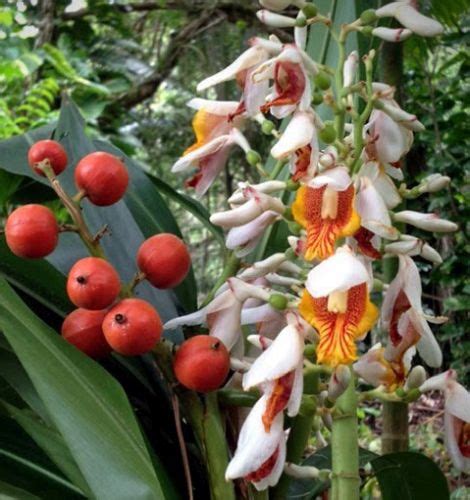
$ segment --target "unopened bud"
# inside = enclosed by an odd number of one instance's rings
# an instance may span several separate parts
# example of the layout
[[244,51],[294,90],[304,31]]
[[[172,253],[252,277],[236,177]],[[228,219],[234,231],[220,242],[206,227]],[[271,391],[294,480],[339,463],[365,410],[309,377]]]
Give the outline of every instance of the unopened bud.
[[320,130],[318,135],[321,141],[322,141],[327,144],[329,144],[333,143],[336,139],[336,130],[333,123],[331,122],[325,122],[324,124],[324,128]]
[[316,16],[318,12],[318,10],[317,6],[313,3],[307,3],[302,9],[302,11],[306,18],[310,19]]
[[263,133],[267,135],[270,135],[275,128],[275,124],[271,121],[266,119],[266,120],[263,121],[261,127]]
[[408,376],[406,381],[405,388],[407,390],[419,388],[423,384],[427,378],[427,373],[423,366],[418,365],[413,368],[410,372]]
[[314,85],[322,90],[326,90],[330,87],[331,83],[331,80],[328,74],[323,71],[319,71],[315,77],[314,78]]
[[271,12],[268,10],[262,9],[264,10],[259,10],[256,14],[258,18],[262,23],[273,27],[282,28],[293,27],[297,25],[295,19],[285,16]]
[[274,309],[281,310],[281,311],[286,309],[288,302],[287,298],[284,295],[280,294],[271,294],[269,298],[269,303]]
[[347,388],[350,382],[351,378],[351,372],[348,366],[344,365],[338,365],[331,376],[328,386],[328,399],[332,401],[336,401],[344,392]]
[[425,243],[422,247],[420,255],[425,259],[433,263],[438,265],[442,263],[443,261],[441,255],[432,247],[427,243]]
[[442,232],[444,233],[457,231],[458,227],[455,223],[438,217],[438,215],[431,213],[430,214],[407,210],[394,214],[394,221],[410,224],[421,229],[434,232]]
[[257,151],[253,150],[249,150],[246,154],[246,159],[248,163],[252,166],[256,166],[257,164],[261,162],[261,157],[259,153]]
[[319,105],[323,103],[323,96],[320,91],[315,91],[313,94],[312,99],[312,103],[315,105]]
[[360,29],[361,33],[366,36],[372,36],[374,28],[370,26],[364,26],[364,27]]
[[303,28],[303,27],[307,26],[307,22],[305,17],[303,16],[299,17],[297,17],[295,21],[295,26],[299,28]]
[[360,16],[360,20],[363,25],[371,24],[377,20],[377,16],[374,9],[368,9],[364,11],[363,11]]
[[425,193],[427,192],[432,193],[437,192],[443,189],[449,185],[451,179],[447,176],[443,176],[440,174],[431,174],[424,179],[421,183],[419,187],[419,193]]

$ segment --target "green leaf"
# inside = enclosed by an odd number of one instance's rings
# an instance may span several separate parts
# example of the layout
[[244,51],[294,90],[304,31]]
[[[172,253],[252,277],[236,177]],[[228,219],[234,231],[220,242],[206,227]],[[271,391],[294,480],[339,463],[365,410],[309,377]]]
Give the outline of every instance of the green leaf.
[[42,451],[12,418],[0,415],[0,481],[6,481],[15,487],[24,489],[41,498],[54,500],[69,499],[80,499],[85,497],[80,490],[68,481]]
[[[65,441],[94,494],[101,499],[152,499],[164,497],[141,434],[129,403],[121,387],[100,365],[85,356],[65,341],[33,314],[14,292],[5,280],[0,279],[0,326],[25,369],[55,424]],[[158,473],[163,474],[161,468]]]
[[449,500],[449,491],[446,479],[437,465],[430,459],[424,455],[412,452],[400,452],[379,457],[371,461],[371,464],[379,482],[383,500],[428,500],[432,498],[434,500]]
[[37,496],[30,493],[25,490],[16,487],[12,485],[2,481],[0,481],[0,500],[41,500]]
[[13,406],[3,402],[3,406],[9,414],[50,458],[55,464],[70,480],[75,485],[89,497],[91,492],[86,481],[66,445],[61,435],[54,429],[48,427],[30,412],[26,410],[21,410]]

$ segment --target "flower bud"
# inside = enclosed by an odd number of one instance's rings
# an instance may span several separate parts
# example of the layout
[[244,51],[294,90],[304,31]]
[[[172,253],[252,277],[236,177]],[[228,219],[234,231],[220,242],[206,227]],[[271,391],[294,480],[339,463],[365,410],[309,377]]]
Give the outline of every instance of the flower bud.
[[432,174],[423,179],[419,188],[419,192],[422,193],[427,193],[425,192],[432,193],[437,192],[443,189],[449,185],[451,179],[447,176],[443,176],[440,174]]
[[439,218],[437,214],[432,213],[428,214],[407,210],[394,214],[394,220],[398,222],[403,222],[414,226],[424,230],[435,232],[444,232],[444,233],[457,231],[458,227],[457,224],[447,220]]
[[423,366],[418,365],[413,368],[410,372],[408,376],[405,384],[405,388],[407,391],[411,389],[419,388],[423,384],[427,378],[427,373]]
[[377,20],[377,16],[374,9],[368,9],[364,11],[363,11],[360,16],[361,23],[364,25],[372,24],[373,23]]
[[361,33],[365,36],[372,36],[374,28],[370,26],[364,26],[364,27],[360,29]]
[[423,247],[422,247],[420,255],[425,259],[433,263],[438,265],[442,263],[443,261],[441,255],[432,247],[427,243],[424,243]]
[[327,73],[323,71],[319,71],[315,77],[314,78],[314,85],[322,90],[326,90],[330,87],[331,83],[331,79]]
[[256,166],[257,164],[261,162],[261,157],[259,153],[257,151],[253,150],[249,150],[246,154],[246,161],[252,166]]
[[296,20],[292,18],[271,12],[268,10],[262,9],[264,10],[259,10],[256,14],[258,18],[262,23],[272,27],[283,28],[293,27],[296,26]]
[[303,16],[299,17],[297,17],[295,21],[295,27],[299,28],[303,28],[307,26],[307,22],[305,17]]
[[350,382],[351,378],[351,372],[348,366],[344,365],[338,365],[332,375],[329,382],[328,387],[328,399],[331,401],[336,401],[344,392],[347,388]]
[[323,103],[323,96],[320,91],[315,91],[313,94],[312,99],[312,103],[315,105],[319,105]]
[[383,27],[379,27],[372,29],[372,35],[389,42],[395,42],[397,43],[405,40],[412,36],[413,32],[411,30],[407,29],[400,28],[394,29]]
[[261,127],[262,131],[265,135],[270,135],[275,128],[275,124],[272,121],[265,119],[262,123]]
[[269,298],[269,303],[274,309],[281,310],[281,311],[286,309],[288,301],[286,297],[284,295],[280,294],[271,294]]
[[320,129],[318,136],[319,136],[320,140],[327,144],[329,144],[333,143],[336,139],[336,130],[332,122],[326,122],[324,123],[324,127],[321,131]]
[[302,9],[302,11],[306,18],[308,19],[312,18],[316,16],[318,12],[318,9],[316,5],[312,3],[307,3]]

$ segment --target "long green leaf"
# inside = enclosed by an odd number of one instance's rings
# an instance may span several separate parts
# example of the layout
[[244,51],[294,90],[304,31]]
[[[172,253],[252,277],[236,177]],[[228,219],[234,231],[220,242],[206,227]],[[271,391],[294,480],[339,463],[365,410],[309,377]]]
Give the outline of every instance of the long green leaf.
[[0,327],[26,370],[57,428],[63,437],[94,494],[101,499],[158,499],[164,496],[130,405],[122,389],[113,378],[96,363],[82,354],[65,341],[33,314],[19,298],[4,279],[0,279]]
[[30,493],[23,489],[14,486],[5,482],[0,481],[0,499],[5,500],[41,500],[37,496]]

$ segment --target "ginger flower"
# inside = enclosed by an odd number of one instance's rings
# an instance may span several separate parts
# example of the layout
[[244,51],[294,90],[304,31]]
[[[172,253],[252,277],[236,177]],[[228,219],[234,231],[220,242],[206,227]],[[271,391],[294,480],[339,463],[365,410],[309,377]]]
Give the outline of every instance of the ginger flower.
[[289,324],[281,331],[267,349],[257,358],[248,372],[244,374],[243,383],[244,390],[248,390],[254,387],[259,386],[267,397],[266,406],[261,418],[266,431],[269,432],[276,416],[286,408],[289,416],[295,416],[298,412],[300,405],[303,388],[303,366],[304,332],[302,324],[298,322],[292,323],[292,319]]
[[310,112],[296,111],[279,140],[271,149],[271,154],[274,158],[278,159],[290,158],[290,167],[292,175],[292,179],[296,181],[300,180],[307,181],[315,175],[319,156],[319,147],[318,143],[317,132],[314,121],[314,114]]
[[388,332],[391,343],[389,347],[389,359],[398,357],[392,350],[403,350],[403,342],[409,346],[416,344],[418,351],[425,362],[432,367],[439,367],[442,362],[442,354],[438,344],[429,326],[428,321],[442,323],[446,318],[436,318],[426,315],[422,309],[421,298],[422,289],[419,272],[413,260],[409,256],[399,255],[399,269],[397,275],[390,284],[383,300],[381,321],[383,328]]
[[253,483],[257,490],[263,490],[270,486],[274,486],[278,481],[283,471],[286,454],[286,438],[283,428],[283,412],[278,413],[273,420],[269,430],[266,430],[261,417],[266,411],[269,396],[265,395],[259,399],[250,412],[241,429],[238,440],[236,451],[226,470],[225,479],[230,480],[242,478]]
[[355,193],[352,181],[345,167],[336,167],[317,176],[306,185],[301,186],[297,192],[296,198],[292,206],[292,213],[295,220],[306,229],[307,233],[305,255],[306,260],[325,259],[333,254],[335,243],[339,238],[353,235],[360,228],[360,219],[354,207]]
[[336,250],[335,254],[315,267],[309,274],[299,307],[300,314],[318,331],[320,339],[316,352],[318,362],[333,366],[341,364],[349,364],[356,359],[356,341],[362,339],[373,326],[378,316],[378,310],[369,300],[368,284],[370,277],[366,268],[363,264],[352,252],[347,245]]
[[187,185],[194,188],[200,197],[204,194],[223,168],[228,158],[230,148],[236,143],[246,152],[250,150],[249,144],[238,128],[243,123],[240,117],[232,123],[228,117],[236,111],[239,103],[232,101],[212,101],[200,99],[192,99],[187,105],[198,110],[193,120],[193,127],[196,137],[196,142],[185,151],[182,157],[172,166],[172,172],[182,172],[196,168],[197,172],[191,179],[187,181]]
[[301,111],[306,111],[310,109],[311,95],[311,88],[309,74],[313,74],[317,70],[312,60],[310,65],[305,64],[305,58],[309,56],[304,55],[298,47],[292,44],[284,45],[282,52],[277,56],[265,62],[253,73],[252,77],[254,82],[259,82],[271,79],[275,80],[272,94],[268,97],[268,101],[260,108],[263,113],[270,111],[276,118],[283,118],[289,115],[297,109]]
[[430,378],[422,384],[419,388],[422,393],[431,390],[439,390],[444,392],[445,399],[444,418],[445,444],[451,458],[456,468],[465,473],[470,473],[470,393],[460,384],[456,381],[456,373],[453,369]]
[[[219,72],[205,79],[198,84],[197,91],[201,91],[228,80],[236,79],[243,92],[241,101],[229,117],[232,119],[245,111],[248,116],[253,116],[259,113],[259,109],[263,104],[267,95],[269,82],[265,80],[257,82],[253,80],[253,74],[261,64],[268,60],[271,51],[276,52],[276,44],[265,44],[263,40],[258,38],[254,38],[249,41],[251,47],[243,53],[234,61],[228,66]],[[282,46],[279,46],[279,52]]]

